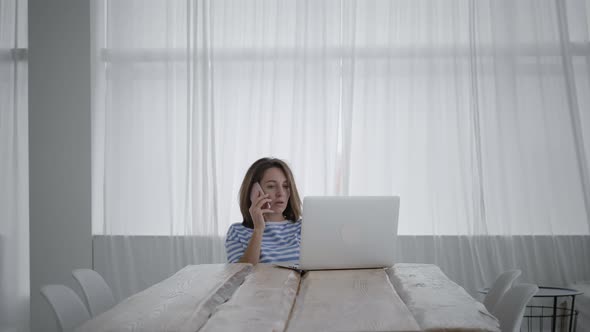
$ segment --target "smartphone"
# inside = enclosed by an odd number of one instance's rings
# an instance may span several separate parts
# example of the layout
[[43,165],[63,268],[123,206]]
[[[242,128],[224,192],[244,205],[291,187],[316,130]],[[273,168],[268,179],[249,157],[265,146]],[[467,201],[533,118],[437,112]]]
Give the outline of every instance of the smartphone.
[[[265,194],[262,188],[259,183],[260,182],[256,182],[252,187],[251,193],[250,196],[251,202],[252,202],[259,197]],[[266,203],[266,205],[262,207],[268,210],[271,206],[270,203]]]

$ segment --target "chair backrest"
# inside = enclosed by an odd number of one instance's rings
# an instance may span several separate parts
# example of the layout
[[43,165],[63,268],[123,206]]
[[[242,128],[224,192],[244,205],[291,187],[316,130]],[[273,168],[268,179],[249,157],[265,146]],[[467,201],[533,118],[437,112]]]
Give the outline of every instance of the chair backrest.
[[499,275],[490,289],[483,302],[484,305],[488,311],[494,315],[496,310],[496,306],[504,294],[509,290],[516,279],[521,275],[521,271],[517,269],[507,271]]
[[46,285],[41,288],[41,293],[51,306],[56,317],[59,328],[63,331],[69,331],[80,325],[91,318],[84,304],[75,292],[71,289],[63,285]]
[[89,269],[77,269],[72,272],[73,277],[79,284],[83,292],[91,316],[93,317],[111,308],[115,303],[114,297],[111,289],[100,274],[93,270]]
[[501,332],[516,332],[520,331],[521,322],[526,308],[526,305],[530,300],[538,291],[538,287],[533,284],[518,284],[509,289],[500,300],[497,307],[497,311],[495,315],[500,322]]

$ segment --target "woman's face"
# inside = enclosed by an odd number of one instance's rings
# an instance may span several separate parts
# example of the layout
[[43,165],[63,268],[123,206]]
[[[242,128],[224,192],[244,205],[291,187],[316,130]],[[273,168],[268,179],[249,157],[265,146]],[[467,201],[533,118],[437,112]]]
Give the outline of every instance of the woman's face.
[[264,192],[270,196],[269,198],[272,200],[270,209],[277,213],[282,215],[286,208],[290,197],[290,185],[283,171],[280,168],[274,167],[266,170],[263,175],[260,184]]

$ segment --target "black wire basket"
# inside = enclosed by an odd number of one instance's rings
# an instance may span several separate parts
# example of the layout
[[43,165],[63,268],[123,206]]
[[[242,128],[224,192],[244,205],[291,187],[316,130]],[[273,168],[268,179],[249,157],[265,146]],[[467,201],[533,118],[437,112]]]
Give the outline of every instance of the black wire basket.
[[530,305],[526,307],[524,316],[522,321],[521,330],[529,332],[536,331],[553,331],[553,321],[555,318],[555,331],[562,331],[575,332],[576,330],[578,311],[571,308],[570,303],[565,301],[556,308],[555,317],[553,306],[543,305]]

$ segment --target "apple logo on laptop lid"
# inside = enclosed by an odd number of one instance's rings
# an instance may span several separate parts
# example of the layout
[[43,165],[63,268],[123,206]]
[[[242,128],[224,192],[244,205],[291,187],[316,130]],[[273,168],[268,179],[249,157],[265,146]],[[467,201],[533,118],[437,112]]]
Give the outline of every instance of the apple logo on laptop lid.
[[363,227],[361,227],[361,225],[352,224],[342,225],[340,232],[341,237],[342,241],[348,244],[361,244],[362,242],[361,234],[363,233]]

